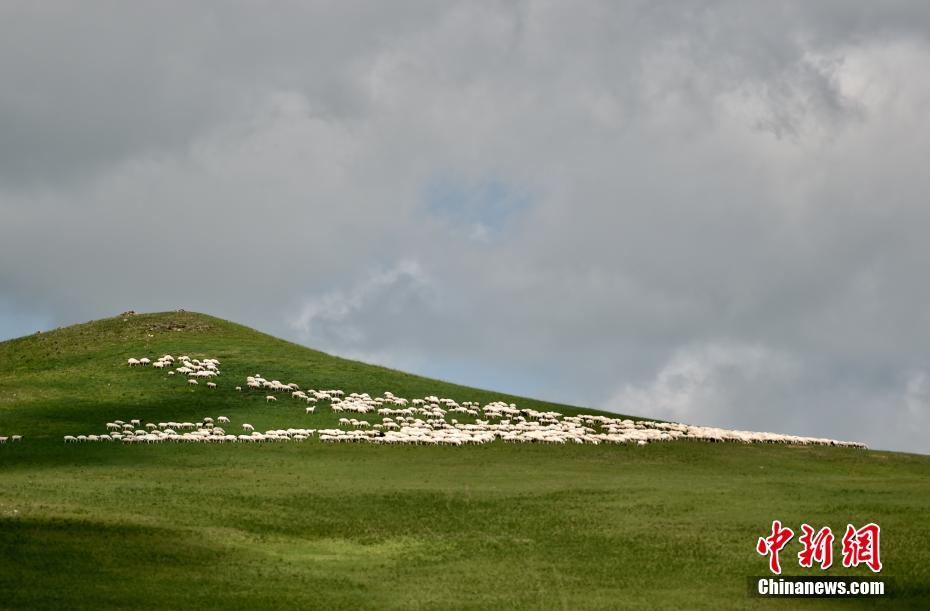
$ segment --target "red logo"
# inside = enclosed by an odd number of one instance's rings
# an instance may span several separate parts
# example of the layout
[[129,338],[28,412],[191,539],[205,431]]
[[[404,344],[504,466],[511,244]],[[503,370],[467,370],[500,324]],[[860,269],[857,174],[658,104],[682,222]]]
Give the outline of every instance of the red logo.
[[880,527],[874,523],[870,523],[857,530],[849,523],[842,541],[843,553],[843,566],[848,568],[864,564],[874,572],[880,572],[882,568],[879,552],[880,540]]
[[[852,524],[848,524],[842,540],[842,565],[846,568],[852,568],[864,564],[877,574],[883,567],[880,557],[880,527],[874,523],[870,523],[857,530]],[[821,570],[829,569],[833,564],[833,546],[835,538],[830,526],[823,526],[819,531],[804,522],[801,526],[802,533],[797,539],[803,547],[797,555],[799,565],[804,568],[813,568],[815,561]],[[782,574],[779,554],[796,534],[789,527],[784,527],[780,521],[774,519],[769,537],[760,537],[757,542],[756,551],[760,555],[769,557],[769,568],[773,574]]]
[[780,551],[788,542],[794,536],[794,532],[789,528],[782,528],[781,522],[775,519],[772,523],[772,533],[769,537],[765,538],[760,537],[757,543],[756,551],[761,555],[769,555],[770,571],[776,574],[781,574],[781,569],[778,555]]
[[811,568],[814,561],[819,562],[821,570],[825,570],[832,566],[833,560],[833,547],[834,535],[829,527],[824,527],[815,534],[815,529],[806,523],[801,525],[803,533],[798,539],[804,547],[802,551],[798,553],[800,567]]

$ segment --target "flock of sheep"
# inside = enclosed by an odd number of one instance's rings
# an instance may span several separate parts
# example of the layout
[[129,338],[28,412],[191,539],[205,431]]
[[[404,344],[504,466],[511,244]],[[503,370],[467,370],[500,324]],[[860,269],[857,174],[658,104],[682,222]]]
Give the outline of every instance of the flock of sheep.
[[314,434],[314,429],[292,429],[267,431],[263,433],[255,432],[251,424],[244,423],[242,427],[245,434],[236,435],[227,433],[220,425],[230,423],[229,419],[223,416],[215,418],[206,417],[197,422],[178,422],[142,423],[141,419],[133,419],[128,422],[117,420],[106,423],[107,433],[63,437],[66,443],[103,442],[143,443],[148,444],[166,442],[198,442],[213,443],[236,442],[294,441],[304,441]]
[[[340,390],[302,390],[298,384],[266,379],[258,374],[246,377],[245,390],[265,393],[266,403],[278,402],[277,393],[283,393],[304,404],[304,414],[314,414],[318,403],[326,403],[334,414],[353,415],[339,418],[339,428],[294,428],[258,431],[249,423],[242,423],[239,435],[228,431],[229,419],[223,416],[202,419],[197,422],[143,422],[139,419],[108,422],[105,433],[64,437],[65,442],[93,442],[154,443],[171,442],[238,443],[305,441],[315,436],[322,442],[341,443],[444,445],[458,446],[490,443],[496,440],[512,443],[585,444],[639,444],[687,439],[711,442],[770,443],[804,445],[823,445],[865,448],[864,444],[827,439],[686,425],[682,424],[617,418],[598,415],[566,416],[558,412],[518,408],[516,404],[497,401],[482,405],[474,401],[457,402],[453,399],[430,396],[408,400],[388,392],[375,398],[364,392],[347,394]],[[154,361],[147,358],[127,360],[129,366],[152,366],[159,369],[169,368],[168,375],[186,374],[189,384],[197,385],[197,378],[212,378],[220,375],[219,360],[208,358],[202,360],[165,355]],[[208,382],[207,387],[216,388],[216,383]],[[241,385],[234,390],[243,392]]]

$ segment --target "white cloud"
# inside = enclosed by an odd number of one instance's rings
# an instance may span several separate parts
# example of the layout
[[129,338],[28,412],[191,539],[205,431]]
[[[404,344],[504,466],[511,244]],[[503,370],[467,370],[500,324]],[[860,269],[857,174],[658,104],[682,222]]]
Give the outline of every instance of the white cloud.
[[729,342],[710,342],[681,348],[657,371],[654,377],[639,384],[626,384],[611,396],[605,406],[621,413],[651,416],[681,422],[741,429],[763,430],[837,437],[866,442],[876,448],[921,451],[924,446],[923,433],[930,418],[930,378],[924,370],[915,370],[892,376],[896,380],[886,387],[874,386],[857,379],[845,379],[839,384],[824,366],[810,358],[778,351],[759,345],[748,345]]
[[412,294],[422,294],[430,285],[429,278],[416,260],[402,260],[391,267],[373,272],[347,290],[337,289],[306,300],[292,324],[304,340],[312,343],[316,341],[326,342],[332,336],[344,346],[357,346],[366,342],[366,336],[362,328],[352,323],[364,309],[381,309],[387,307],[392,293],[400,293],[405,300]]
[[[764,409],[773,386],[788,386],[799,383],[799,364],[788,355],[778,353],[759,345],[747,345],[725,342],[715,342],[698,346],[689,346],[677,350],[668,363],[661,368],[652,381],[644,385],[627,384],[608,401],[608,406],[616,411],[633,414],[648,414],[659,418],[689,423],[732,425],[734,420],[753,421],[753,411]],[[746,400],[744,405],[733,404]]]

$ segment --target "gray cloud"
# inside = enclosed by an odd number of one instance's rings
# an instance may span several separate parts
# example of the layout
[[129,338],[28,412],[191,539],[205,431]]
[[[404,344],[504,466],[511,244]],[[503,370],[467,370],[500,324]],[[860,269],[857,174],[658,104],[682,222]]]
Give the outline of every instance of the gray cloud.
[[5,5],[0,11],[0,280],[7,334],[46,319],[62,324],[122,311],[183,307],[216,313],[332,351],[471,383],[623,411],[732,426],[855,438],[886,448],[930,451],[917,430],[928,421],[928,291],[922,280],[930,213],[925,201],[930,59],[930,10],[920,3],[575,3],[531,2],[393,3],[363,8],[342,4],[201,3]]

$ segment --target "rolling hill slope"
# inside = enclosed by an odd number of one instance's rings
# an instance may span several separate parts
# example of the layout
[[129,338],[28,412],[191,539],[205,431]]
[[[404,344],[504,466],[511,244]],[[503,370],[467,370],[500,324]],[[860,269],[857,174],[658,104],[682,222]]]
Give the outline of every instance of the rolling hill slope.
[[[232,388],[253,373],[321,388],[416,397],[432,394],[485,403],[499,398],[542,411],[597,412],[472,389],[329,356],[220,319],[193,313],[166,313],[111,318],[0,343],[0,435],[25,434],[25,442],[0,447],[0,607],[105,607],[552,608],[796,608],[799,601],[749,598],[746,577],[765,574],[766,562],[753,548],[775,518],[797,529],[802,521],[840,531],[848,524],[880,523],[886,576],[894,577],[893,600],[801,600],[818,607],[876,604],[918,608],[930,595],[930,574],[925,551],[930,532],[925,517],[930,505],[930,457],[830,447],[756,446],[678,442],[633,446],[550,446],[502,444],[450,447],[301,444],[124,446],[120,444],[63,444],[61,436],[104,431],[103,424],[114,419],[193,420],[222,414],[258,429],[334,425],[337,417],[324,408],[307,417],[298,403],[265,404],[264,393],[236,393]],[[193,387],[150,368],[127,368],[127,357],[165,354],[217,357],[223,363],[217,390]],[[798,550],[793,540],[782,556],[786,574],[813,574],[790,560]],[[869,570],[834,568],[831,575],[868,575]]]
[[[109,318],[0,343],[0,408],[6,429],[27,429],[31,437],[64,435],[78,431],[98,430],[102,423],[130,413],[142,418],[188,420],[223,411],[229,414],[253,417],[258,428],[280,424],[282,417],[293,424],[295,411],[265,409],[263,393],[229,394],[236,385],[244,386],[246,376],[260,373],[269,378],[300,382],[302,387],[333,388],[376,394],[389,390],[400,396],[420,397],[432,394],[485,403],[494,400],[518,401],[520,406],[543,410],[558,409],[567,414],[600,412],[469,388],[332,356],[226,321],[197,313],[177,312]],[[150,368],[127,368],[127,357],[168,354],[219,358],[222,363],[222,376],[216,380],[222,392],[209,394],[202,388],[191,389]],[[324,416],[323,422],[334,424]]]

